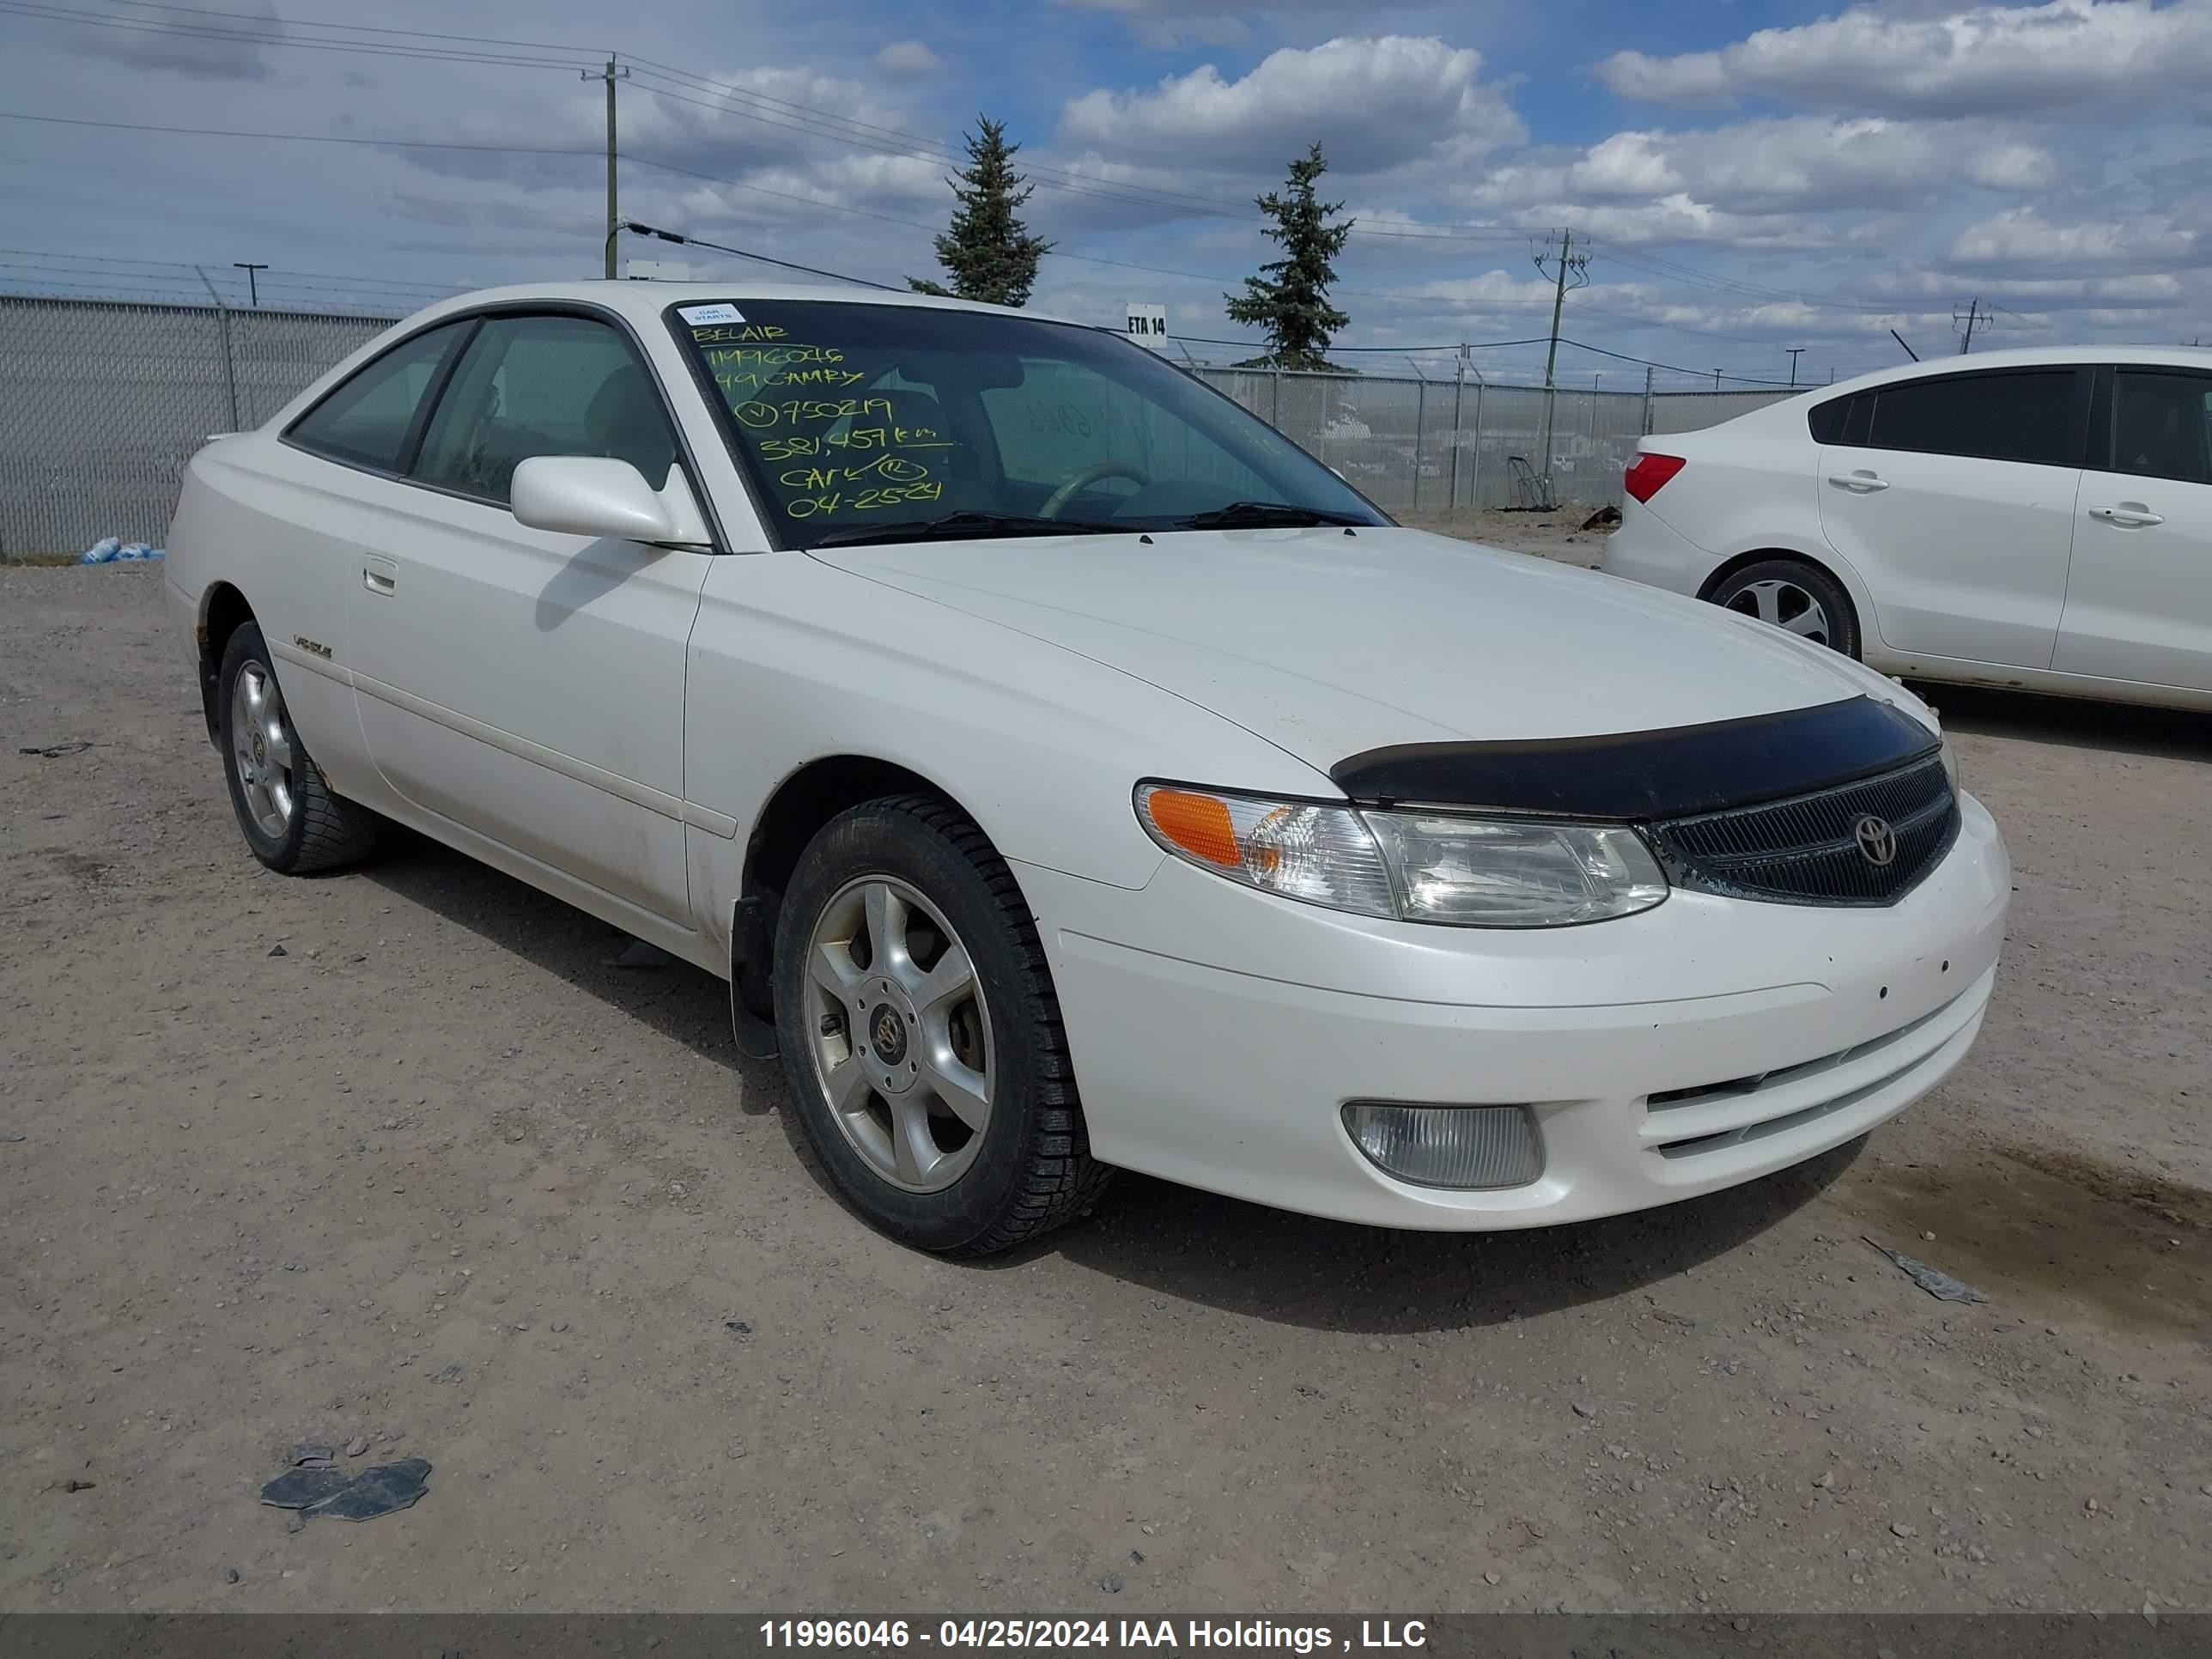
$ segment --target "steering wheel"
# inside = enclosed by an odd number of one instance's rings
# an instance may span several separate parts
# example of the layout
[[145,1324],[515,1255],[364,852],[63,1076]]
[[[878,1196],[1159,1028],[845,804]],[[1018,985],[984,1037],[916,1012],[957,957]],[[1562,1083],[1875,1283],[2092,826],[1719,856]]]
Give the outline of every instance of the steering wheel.
[[1038,510],[1038,516],[1047,519],[1056,519],[1071,499],[1081,490],[1105,478],[1117,477],[1131,480],[1142,489],[1153,482],[1149,474],[1132,462],[1111,458],[1087,467],[1055,489]]

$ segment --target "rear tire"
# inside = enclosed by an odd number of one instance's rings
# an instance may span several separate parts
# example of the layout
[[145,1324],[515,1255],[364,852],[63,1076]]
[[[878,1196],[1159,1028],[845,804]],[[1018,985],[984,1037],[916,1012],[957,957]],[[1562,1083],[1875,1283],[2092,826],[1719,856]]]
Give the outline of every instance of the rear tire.
[[382,821],[376,813],[335,794],[291,724],[262,631],[250,621],[234,630],[224,652],[216,686],[221,746],[232,805],[249,848],[262,864],[283,874],[304,874],[349,866],[368,855]]
[[1856,659],[1860,656],[1860,632],[1855,608],[1848,593],[1830,573],[1803,559],[1780,557],[1756,562],[1730,574],[1708,597],[1714,604],[1780,626]]
[[1060,1226],[1091,1205],[1112,1172],[1092,1159],[1055,993],[1034,922],[1009,869],[979,829],[946,803],[924,795],[866,802],[832,820],[803,853],[780,908],[773,970],[780,1050],[802,1132],[842,1194],[870,1223],[919,1249],[968,1257],[1006,1250]]

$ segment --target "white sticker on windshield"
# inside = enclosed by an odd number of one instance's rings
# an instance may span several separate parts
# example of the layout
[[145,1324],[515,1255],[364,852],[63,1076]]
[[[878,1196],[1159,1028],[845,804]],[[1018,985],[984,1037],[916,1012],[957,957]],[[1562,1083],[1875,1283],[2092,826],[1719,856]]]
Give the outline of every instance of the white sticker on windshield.
[[741,324],[745,320],[735,305],[726,303],[711,303],[679,307],[679,315],[689,324],[695,325]]

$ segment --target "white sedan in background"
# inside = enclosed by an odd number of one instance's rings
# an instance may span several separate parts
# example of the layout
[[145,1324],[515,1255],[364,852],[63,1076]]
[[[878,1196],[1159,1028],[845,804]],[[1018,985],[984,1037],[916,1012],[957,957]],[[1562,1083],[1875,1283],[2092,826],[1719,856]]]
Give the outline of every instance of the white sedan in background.
[[1604,570],[1758,617],[1890,672],[1929,679],[2185,707],[2212,708],[2212,351],[2105,348],[1999,352],[1919,363],[1808,393],[1700,431],[1644,438],[1626,475],[1622,525],[1605,545]]
[[1530,1226],[1648,1206],[1759,1177],[1858,1136],[1929,1091],[1967,1054],[1990,996],[2010,884],[1997,828],[1957,781],[1931,711],[1891,682],[1835,654],[1692,602],[1398,528],[1330,471],[1233,404],[1116,335],[1041,317],[899,295],[586,283],[477,293],[423,311],[342,364],[259,430],[215,441],[191,463],[165,568],[246,846],[280,872],[349,863],[397,820],[730,980],[739,1045],[782,1060],[802,1129],[853,1206],[899,1239],[956,1254],[1008,1248],[1080,1212],[1115,1165],[1327,1217],[1431,1230]]

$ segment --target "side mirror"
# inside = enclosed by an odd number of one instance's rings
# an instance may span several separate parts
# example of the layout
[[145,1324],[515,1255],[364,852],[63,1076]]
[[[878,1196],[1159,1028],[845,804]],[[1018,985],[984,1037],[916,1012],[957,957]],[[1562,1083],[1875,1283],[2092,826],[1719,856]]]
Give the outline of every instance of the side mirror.
[[617,459],[576,456],[538,456],[524,459],[514,469],[511,487],[511,509],[514,519],[527,527],[552,532],[649,543],[674,540],[678,529],[666,504],[631,463]]

